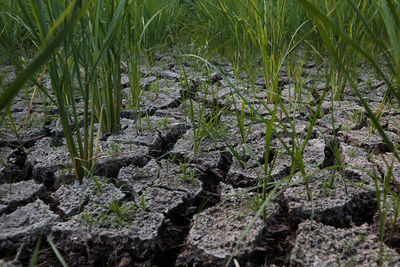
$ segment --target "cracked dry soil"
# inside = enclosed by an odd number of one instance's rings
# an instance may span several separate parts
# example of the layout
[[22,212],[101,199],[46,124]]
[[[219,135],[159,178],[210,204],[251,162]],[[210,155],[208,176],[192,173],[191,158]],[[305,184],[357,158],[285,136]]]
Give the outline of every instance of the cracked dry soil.
[[[249,119],[245,120],[247,132],[246,151],[243,147],[234,110],[233,100],[227,82],[217,73],[202,77],[196,75],[190,63],[184,66],[190,78],[187,87],[181,85],[178,67],[173,64],[173,58],[167,55],[157,55],[158,65],[143,73],[141,85],[145,93],[141,103],[142,119],[134,120],[133,113],[124,110],[121,114],[121,132],[101,137],[101,155],[98,159],[94,178],[85,179],[82,184],[75,182],[61,130],[54,122],[46,120],[45,116],[57,114],[54,107],[47,107],[49,114],[44,114],[43,103],[35,102],[32,115],[36,124],[21,131],[21,143],[16,142],[8,129],[1,129],[0,148],[3,163],[0,170],[0,266],[27,266],[32,256],[39,239],[38,266],[60,266],[58,259],[46,240],[50,238],[69,266],[224,266],[231,256],[243,232],[250,223],[254,223],[237,249],[229,266],[332,266],[341,265],[364,266],[378,266],[379,252],[384,251],[384,266],[395,266],[400,262],[400,229],[396,221],[393,235],[386,234],[384,244],[379,243],[379,222],[376,189],[371,172],[375,171],[380,178],[384,176],[392,156],[379,135],[370,131],[362,109],[351,92],[346,90],[343,101],[332,104],[328,96],[321,105],[322,110],[302,155],[313,196],[313,204],[307,197],[304,178],[297,171],[290,180],[293,184],[276,197],[266,208],[264,217],[257,218],[254,200],[257,193],[254,189],[263,174],[266,153],[264,147],[265,125]],[[296,131],[296,141],[301,143],[306,137],[310,118],[316,110],[311,104],[324,88],[309,73],[318,73],[313,64],[305,64],[305,88],[297,109],[290,115]],[[272,167],[271,182],[287,180],[292,168],[291,158],[283,148],[282,142],[291,147],[294,140],[278,127],[272,137],[268,166]],[[245,78],[239,88],[267,119],[270,114],[262,105],[265,86],[260,80],[252,90],[246,88]],[[200,117],[195,117],[194,124],[188,113],[188,96],[196,108],[203,109],[204,122],[215,123],[207,129],[197,149],[193,126],[200,130]],[[384,110],[382,120],[386,121],[386,134],[398,145],[400,113],[392,110]],[[293,100],[293,83],[283,70],[281,74],[281,96],[289,110]],[[11,111],[20,126],[27,116],[27,104],[21,95]],[[370,102],[372,106],[383,97],[383,84],[367,75],[360,82],[360,86],[371,80],[380,86]],[[393,169],[394,176],[393,187],[395,191],[400,180],[400,164],[395,163]],[[341,164],[355,167],[336,171],[335,146],[341,157]],[[232,69],[229,64],[221,64],[229,79],[233,80]],[[129,86],[125,76],[121,82],[126,91]],[[209,91],[205,95],[201,84],[207,84]],[[233,150],[240,151],[240,157],[231,156]],[[280,117],[282,123],[287,124],[289,119]]]

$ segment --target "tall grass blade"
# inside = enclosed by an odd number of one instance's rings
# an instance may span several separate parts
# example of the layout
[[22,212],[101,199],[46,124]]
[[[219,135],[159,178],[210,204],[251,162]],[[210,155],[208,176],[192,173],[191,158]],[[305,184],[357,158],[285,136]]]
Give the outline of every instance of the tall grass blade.
[[0,98],[0,111],[2,111],[6,106],[10,104],[13,99],[18,93],[26,81],[44,65],[47,61],[52,56],[54,52],[62,43],[72,32],[79,19],[83,16],[89,6],[90,1],[85,2],[85,5],[80,6],[82,1],[76,0],[75,2],[74,9],[66,11],[65,12],[73,14],[70,19],[69,19],[60,31],[56,33],[54,37],[49,39],[42,47],[36,56],[30,64],[18,74],[16,78],[11,82],[9,86],[3,89]]
[[40,246],[42,235],[40,235],[36,243],[34,251],[31,257],[31,259],[29,263],[29,267],[33,267],[37,266],[37,260],[39,252]]
[[68,265],[65,261],[61,254],[54,244],[52,240],[49,238],[51,237],[47,237],[47,240],[56,256],[59,261],[63,267],[68,267]]

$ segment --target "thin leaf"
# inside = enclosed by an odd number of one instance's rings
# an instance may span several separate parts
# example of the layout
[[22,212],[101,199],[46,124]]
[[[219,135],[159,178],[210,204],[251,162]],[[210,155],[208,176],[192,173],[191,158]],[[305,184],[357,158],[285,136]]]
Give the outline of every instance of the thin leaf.
[[50,238],[51,237],[47,237],[47,240],[56,256],[59,261],[63,267],[68,267],[68,265],[63,258],[61,254],[54,244]]
[[[41,66],[53,55],[53,53],[64,40],[71,34],[74,27],[77,23],[80,17],[82,16],[89,6],[90,1],[87,1],[79,10],[75,11],[72,16],[61,31],[56,34],[55,37],[49,40],[38,53],[37,55],[29,65],[18,74],[16,78],[12,81],[8,87],[4,88],[0,97],[0,111],[2,111],[6,106],[10,105],[13,99],[18,93],[21,89],[24,84],[34,73],[38,71]],[[77,5],[82,1],[78,0]]]

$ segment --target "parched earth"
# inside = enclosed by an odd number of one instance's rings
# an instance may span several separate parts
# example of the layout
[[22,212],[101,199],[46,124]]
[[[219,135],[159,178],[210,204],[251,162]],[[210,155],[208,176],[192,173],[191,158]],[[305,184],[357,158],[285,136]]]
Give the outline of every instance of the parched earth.
[[[303,91],[295,90],[295,83],[283,68],[279,83],[281,95],[289,117],[279,107],[270,146],[268,168],[264,167],[266,125],[252,118],[251,110],[231,94],[230,82],[234,83],[261,115],[269,119],[274,105],[264,105],[266,90],[262,77],[249,87],[244,75],[236,82],[230,64],[217,64],[228,75],[226,79],[213,70],[203,75],[189,62],[179,66],[171,56],[158,54],[156,67],[143,68],[141,84],[143,92],[139,119],[134,120],[134,113],[127,108],[121,112],[121,132],[101,136],[100,151],[94,176],[86,179],[80,184],[74,178],[62,131],[56,120],[57,109],[45,104],[36,96],[31,115],[26,124],[29,100],[22,92],[11,109],[18,128],[24,125],[17,140],[7,122],[3,123],[0,134],[0,266],[27,266],[38,246],[37,262],[39,266],[61,266],[50,243],[54,245],[69,266],[223,266],[230,260],[230,266],[394,266],[400,263],[400,229],[395,216],[397,210],[388,205],[384,242],[379,239],[381,221],[377,204],[391,203],[392,199],[381,199],[381,181],[387,173],[388,167],[393,161],[391,191],[399,192],[400,164],[394,158],[380,136],[372,128],[363,109],[350,89],[345,88],[343,100],[330,102],[330,92],[323,102],[314,127],[308,134],[308,129],[325,85],[313,63],[303,64]],[[359,78],[359,90],[364,90],[372,109],[377,112],[385,90],[385,84],[367,74]],[[397,109],[381,108],[384,128],[392,142],[400,144],[400,113]],[[306,179],[296,168],[291,176],[292,160],[284,145],[291,149],[294,144],[300,147],[308,135],[309,139],[302,155],[306,174]],[[266,192],[271,199],[260,217],[256,215],[263,202],[261,185],[266,170],[272,169]],[[123,76],[123,106],[128,108],[129,86],[127,77]],[[247,116],[244,120],[244,135],[240,134],[240,121],[235,114],[235,107]],[[308,198],[305,183],[307,179],[313,200]],[[278,193],[269,195],[275,185]],[[185,69],[186,77],[181,76],[181,68]]]

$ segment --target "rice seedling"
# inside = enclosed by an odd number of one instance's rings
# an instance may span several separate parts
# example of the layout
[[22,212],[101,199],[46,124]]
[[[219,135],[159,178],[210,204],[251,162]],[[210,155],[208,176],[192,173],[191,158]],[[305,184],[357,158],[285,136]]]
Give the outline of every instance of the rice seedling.
[[[32,34],[29,30],[29,28],[20,17],[21,10],[16,6],[14,1],[5,0],[0,3],[1,8],[0,17],[0,28],[2,33],[0,36],[1,43],[0,50],[3,56],[2,59],[4,65],[7,61],[15,65],[19,69],[21,69],[25,63],[26,59],[30,57],[33,49],[37,49],[37,43],[34,42]],[[18,54],[18,56],[14,55]]]
[[[26,80],[48,60],[50,76],[52,81],[53,89],[56,98],[61,122],[63,127],[71,157],[72,162],[78,179],[82,179],[83,173],[82,165],[90,168],[90,163],[86,160],[91,157],[91,153],[87,153],[87,141],[85,143],[86,153],[80,145],[80,156],[75,145],[73,134],[70,127],[69,112],[65,104],[67,100],[64,92],[65,88],[71,88],[72,84],[71,68],[68,64],[68,56],[56,48],[62,44],[67,51],[68,47],[68,36],[72,33],[73,29],[89,6],[90,2],[81,5],[80,1],[74,1],[65,5],[65,9],[61,6],[54,2],[52,6],[46,6],[39,2],[28,4],[19,0],[18,2],[23,14],[23,19],[30,29],[34,34],[35,41],[42,46],[37,55],[29,65],[19,73],[17,77],[2,93],[0,97],[0,105],[2,109],[9,103],[23,85]],[[72,105],[75,119],[75,126],[78,127],[78,118],[75,105]],[[74,99],[73,91],[69,89],[67,98]],[[52,18],[51,24],[46,23],[45,17]],[[89,103],[87,101],[85,117],[88,115],[88,108]],[[89,139],[87,130],[85,134],[85,141]],[[56,55],[65,60],[58,61]],[[78,142],[81,144],[80,136],[78,134]],[[63,20],[69,19],[68,24]],[[60,70],[62,75],[60,76],[59,70]],[[63,65],[59,68],[59,64]]]
[[140,117],[140,102],[143,94],[140,87],[141,69],[141,60],[144,59],[149,63],[148,65],[152,64],[154,60],[154,56],[155,52],[175,40],[178,29],[178,22],[183,12],[183,9],[178,0],[171,0],[160,2],[155,0],[145,1],[130,1],[126,9],[125,30],[127,34],[124,35],[124,40],[128,52],[125,56],[127,61],[128,73],[130,84],[130,89],[131,96],[130,101],[130,105],[134,112],[135,118]]
[[[339,4],[331,2],[324,1],[320,3],[316,2],[319,7],[336,25],[350,36],[356,43],[365,43],[366,39],[366,34],[363,29],[361,20],[352,10],[348,3]],[[345,39],[341,36],[336,35],[329,27],[324,29],[334,45],[334,48],[339,57],[343,59],[343,63],[351,73],[352,76],[357,76],[357,67],[360,62],[361,57],[357,54],[352,46],[347,45]],[[332,92],[334,100],[339,100],[343,97],[343,92],[347,83],[346,78],[342,69],[332,66],[330,67],[335,68],[331,81],[332,85]],[[355,1],[358,7],[363,16],[369,19],[367,23],[371,24],[374,18],[375,6],[373,3],[368,4],[368,1]],[[349,57],[345,56],[350,54],[354,56]]]
[[242,1],[199,1],[194,4],[194,19],[188,23],[187,27],[193,32],[195,40],[212,48],[208,53],[213,54],[220,52],[230,60],[233,64],[235,69],[239,72],[244,69],[249,70],[249,75],[254,68],[251,63],[251,58],[255,58],[257,50],[253,41],[248,34],[252,26],[247,23],[248,16],[250,11],[248,7],[246,7]]
[[40,247],[41,240],[42,236],[42,232],[41,234],[36,242],[34,251],[31,258],[29,263],[29,267],[33,267],[37,265],[37,259]]
[[184,182],[192,183],[193,184],[195,180],[195,175],[193,170],[188,168],[185,161],[179,161],[180,167],[181,165],[182,173],[182,174],[178,177]]
[[[104,132],[112,132],[119,131],[120,127],[121,92],[122,88],[121,83],[121,68],[120,66],[122,49],[120,45],[122,38],[123,13],[127,5],[127,1],[116,2],[112,1],[107,3],[99,2],[93,7],[96,12],[96,16],[94,16],[93,21],[86,22],[82,22],[82,37],[88,32],[92,32],[87,38],[87,42],[83,41],[81,50],[86,51],[86,57],[83,55],[81,63],[90,79],[86,82],[92,86],[90,99],[94,102],[94,110],[98,119],[102,124]],[[94,80],[96,76],[100,76],[101,83],[97,84],[98,81]],[[82,55],[75,54],[77,58]]]

